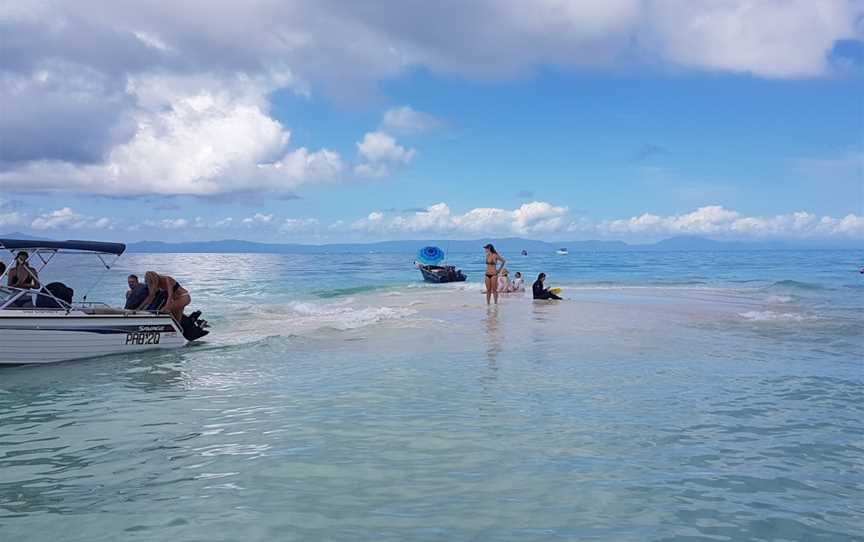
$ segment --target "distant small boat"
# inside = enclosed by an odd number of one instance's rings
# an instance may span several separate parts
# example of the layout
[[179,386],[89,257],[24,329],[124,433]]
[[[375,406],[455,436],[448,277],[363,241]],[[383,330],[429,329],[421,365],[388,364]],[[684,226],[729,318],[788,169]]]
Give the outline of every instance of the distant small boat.
[[559,248],[556,252],[556,254],[561,255],[568,255],[569,253],[567,248]]
[[450,265],[441,265],[446,258],[445,254],[440,248],[432,246],[427,246],[419,250],[415,264],[421,272],[425,281],[433,283],[440,283],[461,282],[467,279],[466,275],[461,271]]

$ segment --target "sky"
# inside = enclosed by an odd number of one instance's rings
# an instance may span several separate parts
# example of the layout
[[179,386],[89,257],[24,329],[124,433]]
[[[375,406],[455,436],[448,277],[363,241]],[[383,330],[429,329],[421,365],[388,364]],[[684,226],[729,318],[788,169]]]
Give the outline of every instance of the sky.
[[550,240],[616,239],[644,243],[677,235],[701,235],[721,240],[864,240],[864,0],[569,0],[383,1],[366,3],[348,0],[154,1],[123,2],[25,0],[0,4],[0,233],[17,232],[47,237],[127,241],[236,239],[312,243],[434,238],[523,237]]

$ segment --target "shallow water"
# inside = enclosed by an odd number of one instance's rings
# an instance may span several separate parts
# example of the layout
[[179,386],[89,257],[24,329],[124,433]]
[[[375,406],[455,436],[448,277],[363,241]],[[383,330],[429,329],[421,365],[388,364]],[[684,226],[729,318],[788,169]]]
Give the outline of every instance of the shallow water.
[[[120,300],[127,271],[167,270],[187,287],[214,327],[209,341],[174,352],[112,357],[51,366],[0,368],[0,540],[358,540],[861,540],[864,529],[864,277],[855,272],[864,260],[860,252],[545,254],[511,258],[509,268],[532,277],[541,269],[564,290],[565,302],[538,302],[513,294],[488,309],[478,283],[426,287],[410,267],[411,255],[128,255],[88,297]],[[96,279],[75,259],[58,268],[80,296]],[[451,256],[475,281],[482,276],[482,254]]]

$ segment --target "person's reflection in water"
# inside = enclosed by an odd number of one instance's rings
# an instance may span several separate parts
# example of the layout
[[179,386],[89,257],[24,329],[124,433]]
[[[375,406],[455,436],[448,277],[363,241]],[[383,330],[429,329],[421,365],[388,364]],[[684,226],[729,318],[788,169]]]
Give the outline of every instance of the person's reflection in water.
[[497,357],[502,349],[500,338],[498,334],[498,311],[497,306],[487,306],[486,316],[487,360],[490,368],[496,369]]
[[530,322],[531,331],[530,334],[530,347],[531,357],[534,362],[542,362],[554,357],[554,350],[551,343],[555,338],[555,333],[550,331],[550,324],[560,319],[560,304],[551,303],[532,303],[532,316]]

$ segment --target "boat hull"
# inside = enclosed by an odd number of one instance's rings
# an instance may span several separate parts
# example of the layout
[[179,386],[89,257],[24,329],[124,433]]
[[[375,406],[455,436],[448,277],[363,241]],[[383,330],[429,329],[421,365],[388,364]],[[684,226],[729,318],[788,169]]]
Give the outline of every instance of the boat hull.
[[115,354],[132,353],[156,349],[171,349],[183,346],[187,342],[179,327],[169,315],[133,313],[127,314],[90,314],[72,311],[68,315],[65,311],[25,310],[0,311],[0,365],[37,364],[54,363]]
[[452,271],[448,271],[446,268],[437,266],[420,266],[421,273],[425,281],[434,283],[464,282],[467,278],[461,271],[453,269]]

